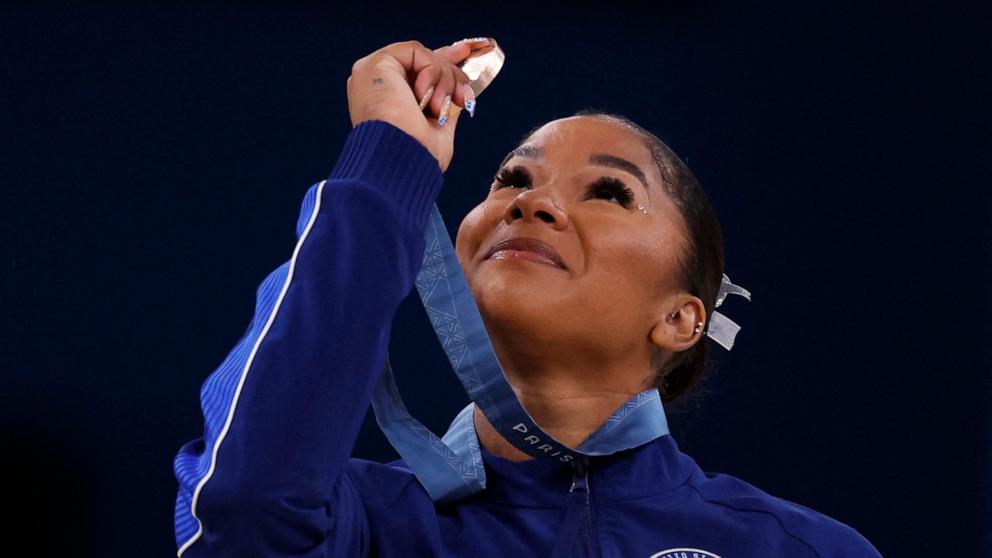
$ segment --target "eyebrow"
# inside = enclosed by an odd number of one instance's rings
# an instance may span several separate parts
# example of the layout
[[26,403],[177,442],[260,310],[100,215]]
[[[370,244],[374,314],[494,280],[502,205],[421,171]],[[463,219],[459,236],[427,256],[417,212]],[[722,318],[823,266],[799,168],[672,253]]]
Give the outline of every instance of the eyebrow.
[[[644,172],[635,164],[623,158],[613,155],[597,153],[590,156],[589,160],[589,164],[613,168],[627,172],[638,179],[641,183],[646,193],[650,197],[650,193]],[[541,157],[544,151],[541,148],[528,145],[516,147],[502,161],[501,166],[505,165],[507,161],[516,156],[533,159]]]
[[594,154],[590,156],[589,163],[594,165],[610,167],[625,171],[636,177],[642,184],[647,195],[650,197],[650,191],[647,184],[646,177],[642,170],[635,164],[623,158],[607,154]]
[[524,145],[516,148],[506,155],[500,166],[504,166],[507,161],[516,156],[534,159],[541,157],[544,151],[540,148],[528,145]]

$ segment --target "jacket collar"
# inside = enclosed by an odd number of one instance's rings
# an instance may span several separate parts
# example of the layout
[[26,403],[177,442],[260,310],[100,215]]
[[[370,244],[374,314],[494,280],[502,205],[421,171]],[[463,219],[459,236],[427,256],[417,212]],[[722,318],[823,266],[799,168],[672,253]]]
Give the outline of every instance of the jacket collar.
[[[605,503],[658,495],[682,486],[699,467],[691,457],[681,452],[671,435],[664,435],[640,446],[609,455],[590,457],[588,475],[591,493],[598,502]],[[487,502],[527,507],[561,507],[565,505],[572,482],[574,468],[571,464],[547,460],[530,460],[514,462],[491,453],[480,445],[487,478],[486,490],[474,497]]]

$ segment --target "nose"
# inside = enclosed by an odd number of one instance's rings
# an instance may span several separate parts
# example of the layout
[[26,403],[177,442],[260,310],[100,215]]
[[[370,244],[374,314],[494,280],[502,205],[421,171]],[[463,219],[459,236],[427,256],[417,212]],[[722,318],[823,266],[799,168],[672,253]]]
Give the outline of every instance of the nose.
[[525,222],[538,220],[550,224],[555,230],[565,230],[568,226],[568,215],[555,199],[549,189],[543,187],[542,189],[526,190],[517,195],[504,211],[503,219],[507,224],[511,224],[520,218]]

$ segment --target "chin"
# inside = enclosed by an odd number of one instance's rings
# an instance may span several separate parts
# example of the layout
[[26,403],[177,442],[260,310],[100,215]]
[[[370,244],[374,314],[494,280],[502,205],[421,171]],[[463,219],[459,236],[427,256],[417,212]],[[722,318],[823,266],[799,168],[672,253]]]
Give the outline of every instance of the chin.
[[[481,313],[485,319],[487,327],[495,327],[505,330],[544,330],[557,321],[560,326],[560,317],[564,308],[571,307],[561,295],[564,291],[561,279],[552,274],[562,274],[562,270],[552,268],[544,270],[520,269],[525,266],[513,263],[500,270],[491,269],[477,269],[470,284],[472,292]],[[529,264],[525,267],[535,267],[543,264]]]

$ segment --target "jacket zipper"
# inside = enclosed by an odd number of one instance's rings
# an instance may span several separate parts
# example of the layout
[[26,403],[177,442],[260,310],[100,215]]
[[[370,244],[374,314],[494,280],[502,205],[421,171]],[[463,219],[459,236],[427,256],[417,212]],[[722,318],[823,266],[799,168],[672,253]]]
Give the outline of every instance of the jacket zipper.
[[583,556],[593,557],[591,536],[592,524],[592,507],[590,503],[589,482],[589,464],[583,460],[575,462],[575,467],[572,471],[572,488],[568,490],[573,494],[572,498],[579,501],[574,503],[581,506],[582,512],[580,519],[578,537]]
[[578,542],[583,556],[590,557],[596,556],[591,543],[591,508],[588,472],[588,465],[584,460],[573,461],[573,477],[568,496],[568,502],[563,521],[556,538],[552,558],[565,558],[571,556],[571,551]]

